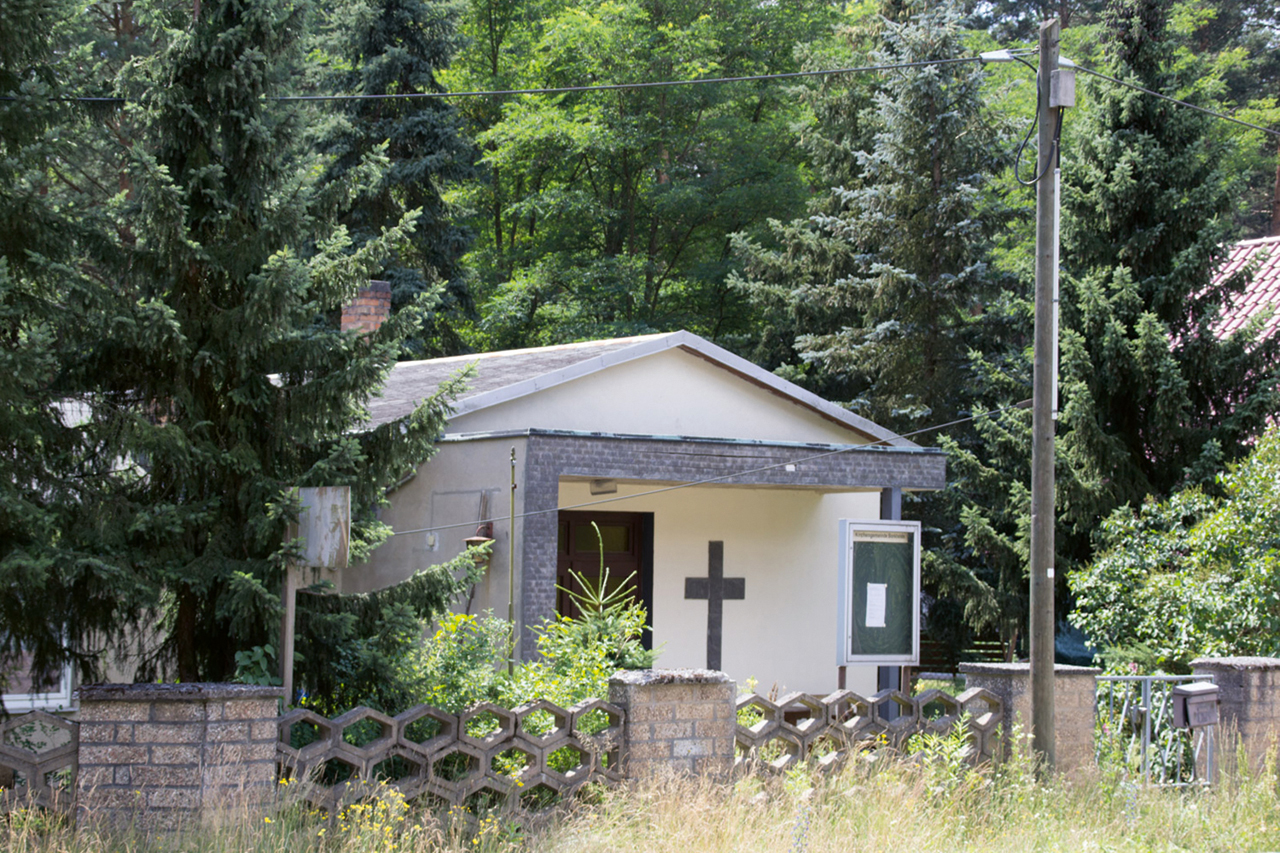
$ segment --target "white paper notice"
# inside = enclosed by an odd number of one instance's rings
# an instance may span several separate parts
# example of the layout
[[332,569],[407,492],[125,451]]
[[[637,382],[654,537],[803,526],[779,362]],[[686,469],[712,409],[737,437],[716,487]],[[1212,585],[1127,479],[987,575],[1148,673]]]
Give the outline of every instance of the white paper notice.
[[867,583],[865,623],[866,627],[885,627],[887,584],[881,583]]

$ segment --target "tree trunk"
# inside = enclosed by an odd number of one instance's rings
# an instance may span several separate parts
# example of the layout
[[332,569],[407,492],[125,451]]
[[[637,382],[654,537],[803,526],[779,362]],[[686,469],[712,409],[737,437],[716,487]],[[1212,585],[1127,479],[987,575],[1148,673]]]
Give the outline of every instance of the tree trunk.
[[1275,236],[1280,235],[1280,148],[1278,151],[1277,162],[1273,195],[1272,215],[1270,225],[1270,235]]
[[183,682],[198,682],[200,678],[196,649],[197,600],[195,595],[189,587],[183,586],[178,593],[178,608],[174,628],[174,637],[179,680]]

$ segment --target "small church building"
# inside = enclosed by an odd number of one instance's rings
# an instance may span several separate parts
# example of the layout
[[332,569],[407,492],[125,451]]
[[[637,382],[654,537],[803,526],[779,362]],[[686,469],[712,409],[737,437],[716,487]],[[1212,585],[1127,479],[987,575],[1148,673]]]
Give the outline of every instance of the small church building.
[[876,665],[842,667],[842,520],[899,519],[903,491],[941,489],[945,480],[945,457],[816,396],[689,332],[672,333],[400,363],[370,407],[373,426],[401,418],[458,371],[472,371],[433,458],[391,492],[381,518],[397,532],[367,561],[342,571],[336,585],[347,594],[381,588],[461,553],[469,536],[490,535],[493,551],[483,580],[455,608],[506,616],[511,589],[524,658],[535,654],[533,627],[574,605],[557,587],[571,585],[570,569],[592,579],[599,573],[601,544],[611,584],[628,578],[647,612],[660,667],[720,668],[740,683],[755,678],[760,690],[828,692],[840,685],[867,695],[878,688]]

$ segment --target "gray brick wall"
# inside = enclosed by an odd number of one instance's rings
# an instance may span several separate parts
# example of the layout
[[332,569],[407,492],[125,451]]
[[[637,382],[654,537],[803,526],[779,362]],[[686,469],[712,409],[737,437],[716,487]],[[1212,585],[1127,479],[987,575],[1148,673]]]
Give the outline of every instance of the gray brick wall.
[[1248,757],[1253,772],[1258,772],[1263,767],[1269,751],[1274,750],[1280,737],[1280,659],[1264,657],[1220,657],[1195,659],[1190,666],[1196,676],[1211,675],[1219,688],[1219,731],[1222,735],[1217,750],[1219,768],[1226,772],[1236,771],[1235,739]]
[[[945,454],[924,448],[860,447],[796,463],[794,472],[781,467],[799,459],[831,452],[836,446],[729,442],[706,439],[602,435],[598,436],[530,430],[527,448],[523,487],[525,512],[555,508],[558,503],[560,478],[566,476],[682,482],[702,481],[723,476],[725,485],[793,486],[799,488],[880,488],[941,489],[945,484]],[[534,636],[529,627],[555,614],[555,584],[558,519],[553,511],[525,517],[521,556],[522,574],[522,654],[529,658],[535,651]]]
[[[1096,677],[1101,673],[1100,669],[1057,664],[1054,674],[1055,723],[1056,729],[1054,741],[1058,771],[1068,772],[1093,765],[1095,761],[1094,733],[1096,698]],[[999,697],[1005,710],[1005,736],[1010,736],[1013,723],[1019,725],[1023,736],[1030,739],[1032,732],[1030,665],[1026,663],[962,663],[959,670],[966,675],[966,688],[985,688]]]
[[674,774],[727,777],[734,765],[736,725],[736,684],[722,672],[706,670],[641,670],[617,673],[610,679],[609,700],[626,713],[621,756],[624,777],[634,780],[648,780]]
[[274,784],[279,688],[223,684],[104,684],[80,687],[79,767],[77,781],[77,821],[169,829],[198,814],[213,808],[252,806],[271,794]]

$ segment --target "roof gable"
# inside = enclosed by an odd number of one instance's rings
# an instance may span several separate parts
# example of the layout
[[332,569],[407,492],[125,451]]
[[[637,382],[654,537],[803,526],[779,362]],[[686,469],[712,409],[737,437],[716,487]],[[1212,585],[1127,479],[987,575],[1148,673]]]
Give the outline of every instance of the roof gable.
[[403,363],[396,365],[380,398],[370,401],[372,426],[408,415],[419,400],[433,392],[444,380],[471,364],[474,372],[462,397],[455,402],[455,419],[516,401],[614,367],[674,350],[696,357],[733,377],[799,407],[837,427],[856,433],[863,441],[883,442],[894,446],[911,447],[915,444],[872,422],[823,399],[691,333],[680,332]]

